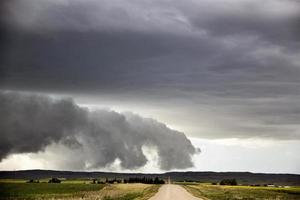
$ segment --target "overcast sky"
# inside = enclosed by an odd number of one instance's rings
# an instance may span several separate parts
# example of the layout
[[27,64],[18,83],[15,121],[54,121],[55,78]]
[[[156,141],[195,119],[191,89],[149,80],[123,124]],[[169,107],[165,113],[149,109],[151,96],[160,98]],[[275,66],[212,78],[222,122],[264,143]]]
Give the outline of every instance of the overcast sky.
[[[172,170],[204,170],[300,173],[300,159],[297,155],[299,151],[300,137],[300,2],[296,0],[158,0],[26,0],[3,0],[0,6],[0,75],[1,103],[11,118],[7,118],[2,114],[2,139],[0,157],[0,169],[38,168],[123,170],[149,171]],[[37,126],[28,126],[27,118],[23,108],[30,109],[35,105],[50,107],[44,120],[53,119],[54,125],[62,102],[70,107],[70,115],[63,113],[58,116],[75,121],[65,126],[48,125],[51,130],[62,132],[54,135]],[[37,131],[33,135],[41,144],[35,148],[30,148],[31,143],[20,145],[17,140],[28,136],[26,132],[12,130],[10,126],[18,120],[20,130],[28,127]],[[106,154],[109,149],[103,142],[91,145],[90,140],[94,137],[122,147],[113,149],[111,154]],[[82,156],[100,153],[84,161],[72,160],[79,148]],[[89,126],[101,117],[97,133]],[[72,137],[72,142],[84,146],[76,148],[64,144]],[[68,148],[68,159],[57,156],[57,150],[66,152]],[[48,134],[48,141],[40,141],[40,134]],[[177,148],[172,148],[167,137],[173,138]],[[131,138],[137,138],[137,144],[130,144]],[[35,109],[35,113],[44,113],[44,109]],[[21,166],[17,159],[25,159]],[[178,157],[186,158],[181,164]],[[124,120],[122,126],[116,118]],[[114,135],[107,140],[107,134]],[[120,145],[119,140],[127,142]],[[129,152],[124,154],[124,147]]]

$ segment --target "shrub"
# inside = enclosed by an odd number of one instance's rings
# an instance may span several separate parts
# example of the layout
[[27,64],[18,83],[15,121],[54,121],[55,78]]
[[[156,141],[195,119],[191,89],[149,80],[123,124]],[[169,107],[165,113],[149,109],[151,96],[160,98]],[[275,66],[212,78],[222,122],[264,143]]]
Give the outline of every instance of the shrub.
[[48,183],[62,183],[60,182],[62,181],[57,178],[53,178],[49,180]]
[[31,179],[26,182],[27,183],[39,183],[39,180],[38,180]]
[[237,183],[236,179],[223,179],[220,183],[220,185],[237,185]]

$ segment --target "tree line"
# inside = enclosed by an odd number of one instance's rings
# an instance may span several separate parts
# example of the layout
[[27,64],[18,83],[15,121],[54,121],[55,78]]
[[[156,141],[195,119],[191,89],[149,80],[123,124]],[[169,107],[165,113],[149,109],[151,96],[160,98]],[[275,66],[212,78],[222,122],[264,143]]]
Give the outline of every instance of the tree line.
[[106,180],[104,181],[102,181],[95,179],[94,178],[92,183],[96,184],[103,184],[107,183],[111,184],[118,183],[136,183],[153,184],[165,184],[165,182],[164,180],[159,178],[159,177],[152,178],[142,177],[131,177],[127,179],[116,179],[118,178],[110,179],[106,178]]
[[165,181],[164,180],[157,177],[156,176],[153,180],[153,178],[149,178],[143,177],[142,178],[138,177],[134,177],[134,178],[125,179],[123,180],[125,184],[126,183],[137,183],[152,184],[165,184]]

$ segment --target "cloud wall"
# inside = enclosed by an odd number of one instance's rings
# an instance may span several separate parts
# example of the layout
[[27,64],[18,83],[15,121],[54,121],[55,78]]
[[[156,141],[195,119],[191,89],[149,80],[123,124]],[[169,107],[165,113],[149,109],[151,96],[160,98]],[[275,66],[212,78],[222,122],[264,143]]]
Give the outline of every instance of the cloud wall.
[[84,169],[92,169],[109,166],[117,160],[120,160],[120,166],[124,169],[135,169],[144,166],[148,161],[143,151],[143,146],[154,148],[157,152],[159,159],[158,165],[162,170],[179,169],[187,168],[193,166],[191,158],[198,150],[192,145],[190,141],[183,133],[169,129],[166,125],[152,119],[144,118],[131,113],[119,113],[109,110],[102,110],[90,111],[77,105],[70,99],[56,99],[46,96],[27,94],[15,92],[1,92],[0,95],[0,158],[1,160],[9,155],[19,153],[36,153],[44,150],[50,145],[54,143],[62,145],[70,149],[74,149],[74,154],[67,154],[65,160],[67,162],[80,156],[81,160],[76,164]]

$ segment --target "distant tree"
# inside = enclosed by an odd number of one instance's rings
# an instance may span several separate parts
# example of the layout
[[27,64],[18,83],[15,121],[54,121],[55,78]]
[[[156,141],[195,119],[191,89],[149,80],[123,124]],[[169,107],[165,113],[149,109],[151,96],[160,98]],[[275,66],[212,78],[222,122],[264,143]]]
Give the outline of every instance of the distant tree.
[[38,180],[31,179],[26,182],[27,183],[39,183],[39,180]]
[[60,182],[62,181],[57,178],[53,178],[49,180],[48,183],[62,183]]
[[236,179],[223,179],[220,183],[220,185],[237,185],[237,183]]
[[[106,178],[105,183],[113,184],[116,183],[121,183],[122,181],[122,179],[116,179],[118,178],[110,179]],[[103,181],[103,183],[104,183],[104,182]]]
[[236,179],[232,179],[231,185],[238,185]]
[[100,184],[105,184],[105,182],[99,180],[95,183]]

